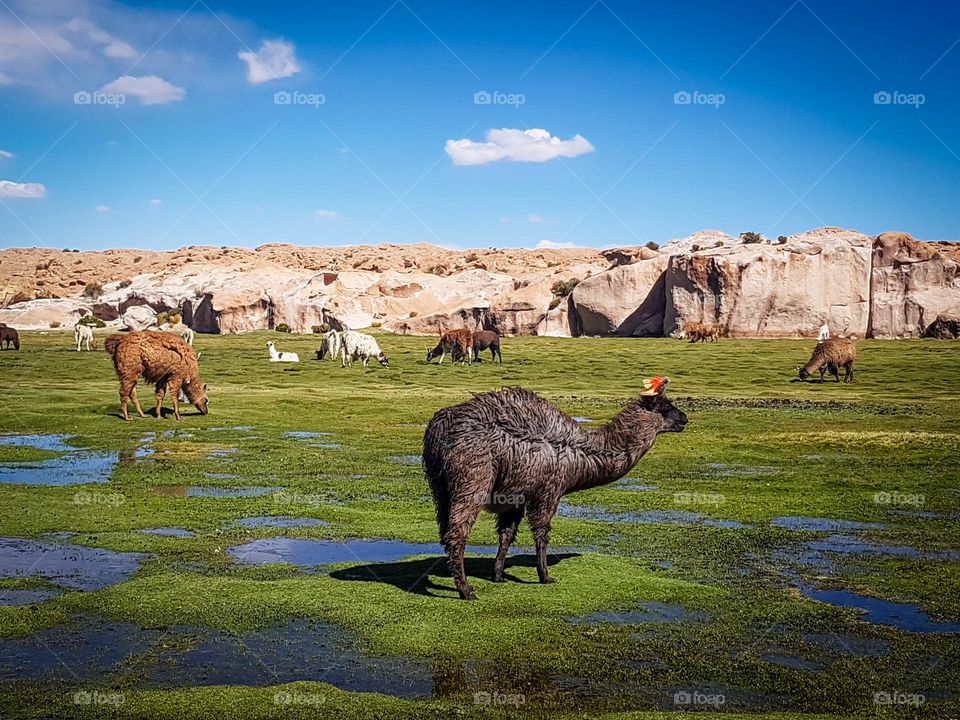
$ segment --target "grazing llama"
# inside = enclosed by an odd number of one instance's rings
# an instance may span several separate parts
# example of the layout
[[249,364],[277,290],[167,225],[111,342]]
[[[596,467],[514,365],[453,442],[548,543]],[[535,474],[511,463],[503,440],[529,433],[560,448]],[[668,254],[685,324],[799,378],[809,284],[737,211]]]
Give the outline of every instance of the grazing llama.
[[473,342],[473,333],[465,329],[455,329],[440,332],[440,337],[438,345],[427,353],[427,364],[435,357],[440,357],[439,366],[448,352],[454,357],[458,356],[468,364],[472,364]]
[[298,354],[289,352],[278,352],[272,340],[266,343],[270,356],[270,362],[287,362],[298,363],[299,359]]
[[366,334],[348,330],[341,333],[341,342],[340,349],[342,368],[348,365],[352,367],[353,360],[362,360],[363,367],[367,367],[370,358],[376,358],[383,367],[389,367],[389,362],[387,357],[381,350],[375,338]]
[[424,435],[423,466],[434,500],[441,539],[460,598],[475,599],[474,591],[465,578],[464,554],[468,536],[481,509],[496,513],[499,538],[493,581],[502,583],[507,552],[523,517],[527,516],[536,545],[538,577],[541,583],[553,583],[547,569],[547,548],[550,525],[562,497],[576,491],[608,484],[626,475],[652,446],[660,432],[682,432],[688,418],[663,395],[668,378],[654,378],[644,382],[645,390],[625,407],[607,426],[588,430],[539,395],[518,387],[477,395],[462,404],[439,410],[429,423]]
[[857,354],[856,346],[853,340],[843,338],[825,339],[818,343],[808,363],[802,367],[797,367],[800,379],[805,381],[814,373],[819,372],[819,382],[823,383],[824,374],[828,371],[835,377],[835,381],[839,383],[839,368],[843,367],[845,371],[844,383],[852,382],[854,377],[854,364]]
[[82,345],[86,345],[87,350],[96,349],[96,344],[93,331],[91,327],[79,322],[75,324],[75,333],[76,351],[81,351]]
[[176,419],[181,419],[179,407],[181,390],[203,416],[208,412],[207,386],[200,379],[196,355],[193,350],[184,340],[171,334],[147,331],[139,331],[123,335],[111,335],[104,342],[104,348],[111,355],[120,384],[120,397],[122,414],[125,420],[129,420],[128,402],[132,399],[140,417],[146,417],[136,394],[137,381],[142,376],[144,380],[155,385],[156,407],[156,418],[162,418],[162,405],[165,394],[169,390],[172,400]]

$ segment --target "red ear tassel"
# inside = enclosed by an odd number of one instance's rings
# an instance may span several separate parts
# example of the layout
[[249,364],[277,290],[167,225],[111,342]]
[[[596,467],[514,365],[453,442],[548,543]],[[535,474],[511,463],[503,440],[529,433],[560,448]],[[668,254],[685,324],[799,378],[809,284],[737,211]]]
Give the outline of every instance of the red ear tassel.
[[659,395],[665,390],[669,382],[669,378],[664,376],[658,376],[646,379],[643,381],[644,389],[639,395],[648,396]]

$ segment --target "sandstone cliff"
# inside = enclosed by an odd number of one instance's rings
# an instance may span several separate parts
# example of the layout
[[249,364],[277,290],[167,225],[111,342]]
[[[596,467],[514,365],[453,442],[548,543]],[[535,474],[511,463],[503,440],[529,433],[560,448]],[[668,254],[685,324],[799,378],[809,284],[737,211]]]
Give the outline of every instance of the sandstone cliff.
[[[960,245],[917,241],[903,233],[884,233],[875,238],[841,228],[822,228],[777,240],[751,236],[752,243],[711,229],[668,243],[659,251],[635,247],[606,250],[449,250],[430,245],[327,248],[265,245],[255,249],[190,247],[167,253],[120,250],[82,253],[47,249],[0,250],[0,321],[22,329],[66,328],[88,311],[119,327],[140,328],[154,324],[157,311],[180,309],[186,322],[199,332],[236,333],[286,324],[297,333],[322,325],[357,328],[376,326],[395,332],[433,334],[440,328],[489,326],[504,334],[662,336],[690,321],[718,322],[734,337],[811,337],[825,319],[835,333],[859,337],[948,336],[960,309]],[[556,288],[571,279],[581,280],[570,295]]]

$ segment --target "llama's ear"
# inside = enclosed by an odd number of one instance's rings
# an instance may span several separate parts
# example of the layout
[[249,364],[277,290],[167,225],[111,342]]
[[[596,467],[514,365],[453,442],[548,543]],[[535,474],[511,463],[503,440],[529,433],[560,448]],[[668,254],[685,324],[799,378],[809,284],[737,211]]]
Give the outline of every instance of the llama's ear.
[[208,387],[208,386],[209,385],[205,384],[203,386],[203,391],[206,392]]

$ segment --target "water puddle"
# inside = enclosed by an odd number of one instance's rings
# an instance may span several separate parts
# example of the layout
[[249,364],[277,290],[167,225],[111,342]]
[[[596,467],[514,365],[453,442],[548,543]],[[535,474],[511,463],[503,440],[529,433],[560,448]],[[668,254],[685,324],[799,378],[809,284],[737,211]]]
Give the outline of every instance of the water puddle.
[[830,605],[853,608],[863,611],[863,620],[869,623],[885,625],[891,625],[907,632],[920,633],[960,633],[960,622],[948,622],[936,621],[914,604],[896,602],[859,594],[845,589],[816,589],[801,583],[797,586],[804,596]]
[[590,520],[597,520],[611,522],[628,522],[644,524],[697,525],[733,529],[744,529],[752,526],[734,520],[722,519],[707,517],[695,512],[680,510],[654,510],[627,512],[614,512],[602,507],[569,505],[562,502],[556,514],[563,517]]
[[55,597],[59,594],[56,590],[48,588],[37,588],[35,589],[0,589],[0,606],[18,606],[36,604]]
[[815,661],[810,660],[794,655],[775,653],[765,653],[760,655],[761,659],[769,663],[793,669],[805,670],[817,672],[824,670],[824,665]]
[[354,649],[355,639],[351,633],[334,625],[305,620],[292,620],[269,629],[235,633],[204,628],[172,627],[165,630],[152,630],[125,623],[91,622],[81,625],[39,631],[35,636],[0,641],[0,678],[63,680],[66,665],[73,673],[72,677],[108,685],[115,677],[133,678],[135,687],[158,688],[225,685],[264,686],[301,682],[325,682],[348,692],[377,692],[401,698],[429,697],[433,689],[433,671],[426,661],[409,657],[364,655]]
[[[301,539],[271,536],[228,548],[228,552],[241,563],[254,565],[279,563],[310,567],[347,562],[395,562],[415,555],[443,555],[443,550],[438,543],[416,543],[394,540],[370,539],[358,539],[342,541]],[[467,553],[491,555],[496,553],[496,547],[468,546]]]
[[[332,433],[328,432],[310,431],[288,431],[281,434],[284,437],[307,441],[314,440],[318,438],[331,437]],[[306,446],[325,449],[340,449],[341,443],[325,442],[317,442],[305,442]]]
[[240,479],[241,476],[236,474],[216,472],[204,472],[203,477],[207,479],[228,480]]
[[886,526],[882,523],[854,521],[816,517],[794,516],[782,516],[774,518],[771,525],[786,529],[819,532],[837,532],[884,529]]
[[776,466],[750,465],[746,465],[722,463],[708,463],[703,466],[713,475],[724,477],[752,477],[773,475],[780,472],[781,468]]
[[145,556],[139,553],[117,552],[100,548],[92,548],[44,540],[40,541],[26,538],[0,538],[0,577],[11,578],[44,577],[60,587],[76,590],[97,590],[126,580],[135,574]]
[[591,418],[583,416],[574,416],[571,418],[580,424],[591,423],[595,422]]
[[183,528],[171,527],[158,527],[156,528],[149,528],[141,530],[142,533],[153,535],[166,537],[187,538],[196,537],[194,532]]
[[627,490],[642,491],[654,491],[658,489],[658,486],[649,484],[643,483],[631,478],[626,478],[625,480],[617,483],[616,487]]
[[865,657],[874,657],[886,655],[890,650],[890,644],[882,639],[832,633],[816,633],[803,636],[804,641],[826,652],[838,654],[847,654]]
[[256,486],[234,487],[192,486],[184,485],[155,485],[152,490],[157,494],[166,496],[187,497],[238,498],[261,496],[281,492],[284,488],[278,487],[264,487]]
[[9,435],[0,437],[0,445],[29,447],[37,450],[62,453],[56,457],[35,461],[14,461],[0,465],[0,483],[58,486],[91,483],[100,483],[109,481],[112,472],[119,460],[119,453],[84,450],[68,445],[64,441],[73,436],[67,435]]
[[567,618],[567,622],[574,624],[593,624],[600,623],[633,625],[646,624],[657,624],[681,622],[699,622],[705,620],[706,616],[702,613],[689,611],[679,605],[659,602],[644,602],[637,609],[625,611],[605,611],[597,612],[584,616]]
[[329,526],[330,522],[314,518],[297,517],[287,516],[257,516],[238,519],[233,524],[234,526],[248,528],[268,527],[273,528],[312,527]]
[[422,462],[422,456],[420,455],[408,454],[410,455],[404,455],[388,456],[384,459],[388,461],[399,464],[412,465],[420,465]]

